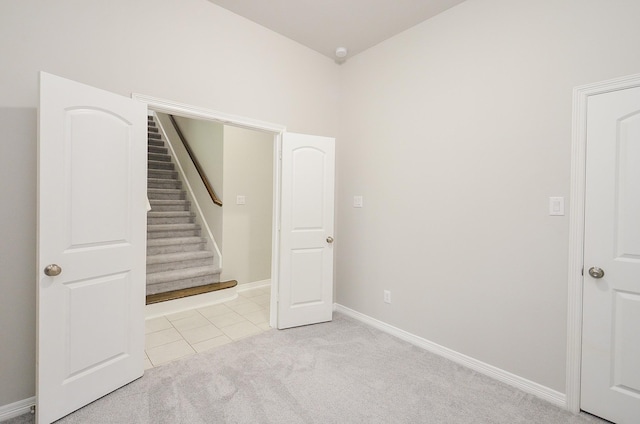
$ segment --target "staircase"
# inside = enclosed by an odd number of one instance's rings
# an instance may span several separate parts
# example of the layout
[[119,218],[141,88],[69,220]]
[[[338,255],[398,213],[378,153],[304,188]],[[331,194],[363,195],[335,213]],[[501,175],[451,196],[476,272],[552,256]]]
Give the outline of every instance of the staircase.
[[191,209],[174,164],[153,116],[148,117],[148,186],[147,193],[151,208],[147,215],[147,273],[146,290],[147,296],[206,285],[219,282],[221,270],[214,265],[214,255],[212,251],[207,250],[207,240],[201,236],[200,226],[195,223],[195,215]]

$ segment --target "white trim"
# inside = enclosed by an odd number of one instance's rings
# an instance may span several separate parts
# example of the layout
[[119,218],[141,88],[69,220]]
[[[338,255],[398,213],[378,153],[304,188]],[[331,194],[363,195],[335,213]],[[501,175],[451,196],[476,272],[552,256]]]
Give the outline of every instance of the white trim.
[[236,287],[230,288],[177,299],[151,304],[145,306],[145,320],[159,317],[189,310],[208,306],[229,301],[238,297]]
[[564,407],[566,402],[565,395],[557,391],[473,358],[425,339],[351,309],[339,304],[334,304],[335,310],[364,323],[419,347],[457,363],[485,375],[526,392],[534,395],[560,407]]
[[587,124],[587,106],[589,97],[629,88],[640,87],[640,74],[633,75],[577,87],[573,90],[573,122],[572,145],[571,184],[570,215],[569,220],[569,265],[568,288],[567,331],[567,346],[566,409],[577,414],[580,410],[580,378],[582,346],[583,268],[584,236],[585,214],[584,216],[585,199]]
[[239,284],[237,285],[237,289],[238,293],[241,293],[250,290],[265,287],[267,287],[271,285],[271,279],[264,279],[266,280],[262,280],[248,283]]
[[0,406],[0,422],[31,412],[32,408],[35,407],[35,397],[31,397],[26,399],[9,404]]
[[185,117],[191,118],[217,121],[226,124],[260,131],[274,133],[274,170],[273,174],[274,188],[272,234],[271,302],[270,309],[270,326],[277,329],[277,311],[279,280],[280,241],[279,226],[280,222],[281,176],[281,166],[280,153],[282,149],[282,135],[287,130],[285,126],[228,114],[213,110],[180,103],[137,93],[132,93],[132,98],[147,104],[147,107],[157,111],[172,114],[178,114]]
[[285,126],[229,114],[210,109],[198,107],[164,99],[154,97],[137,93],[132,93],[132,98],[145,103],[151,108],[157,111],[169,114],[177,114],[184,117],[197,119],[214,120],[228,125],[232,125],[255,130],[280,134],[286,130]]

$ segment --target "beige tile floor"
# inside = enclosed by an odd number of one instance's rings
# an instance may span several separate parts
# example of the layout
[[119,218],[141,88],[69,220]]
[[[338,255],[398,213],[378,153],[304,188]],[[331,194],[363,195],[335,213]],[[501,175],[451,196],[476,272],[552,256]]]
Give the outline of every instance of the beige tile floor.
[[270,287],[266,286],[239,292],[237,298],[231,301],[146,320],[145,363],[145,370],[183,357],[198,353],[253,335],[269,330]]

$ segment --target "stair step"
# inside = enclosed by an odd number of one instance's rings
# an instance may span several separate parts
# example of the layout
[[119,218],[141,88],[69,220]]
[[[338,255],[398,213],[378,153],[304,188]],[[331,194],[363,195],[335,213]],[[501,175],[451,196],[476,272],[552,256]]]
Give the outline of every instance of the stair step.
[[152,273],[169,271],[173,270],[200,267],[213,266],[213,252],[202,250],[204,251],[181,252],[148,256],[146,270],[148,274]]
[[156,224],[147,226],[147,239],[166,238],[187,237],[196,236],[200,236],[200,226],[194,223],[184,223],[180,224]]
[[147,141],[149,146],[154,146],[163,147],[164,145],[164,141],[161,139],[152,139]]
[[184,200],[185,196],[185,191],[178,189],[172,189],[152,188],[148,188],[147,193],[149,200],[153,199],[154,200]]
[[163,154],[168,155],[168,149],[165,147],[150,145],[148,147],[148,153],[150,153]]
[[161,139],[161,134],[157,133],[148,133],[148,138],[149,140],[154,139]]
[[190,210],[190,202],[186,200],[160,200],[150,199],[151,211],[186,211]]
[[151,211],[147,213],[147,221],[148,225],[167,224],[189,223],[193,223],[195,218],[195,213],[188,211],[179,211],[157,212]]
[[155,123],[148,122],[148,132],[158,133],[159,131],[159,130],[155,125]]
[[172,170],[156,169],[148,169],[148,178],[165,179],[177,179],[177,171]]
[[202,250],[206,247],[206,239],[199,237],[177,237],[175,238],[170,238],[148,239],[147,242],[147,255],[155,255]]
[[220,274],[220,269],[213,266],[200,267],[185,269],[167,271],[147,274],[147,295],[159,293],[169,290],[174,290],[214,283],[219,282]]
[[147,184],[147,188],[168,189],[181,189],[181,183],[179,180],[175,179],[150,178],[148,177]]
[[171,156],[165,153],[166,154],[159,153],[155,153],[149,152],[148,155],[148,160],[150,160],[162,162],[171,162]]
[[176,166],[171,162],[158,161],[152,160],[148,160],[148,169],[166,169],[173,170]]

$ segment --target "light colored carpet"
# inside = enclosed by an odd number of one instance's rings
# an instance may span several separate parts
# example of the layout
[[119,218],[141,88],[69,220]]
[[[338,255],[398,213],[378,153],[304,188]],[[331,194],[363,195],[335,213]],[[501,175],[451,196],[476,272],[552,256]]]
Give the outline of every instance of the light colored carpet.
[[[554,423],[591,424],[604,422],[586,414],[574,415],[547,402],[479,374],[342,315],[335,314],[333,322],[280,331],[274,330],[147,371],[142,378],[60,420],[61,424],[84,423],[190,423],[445,423],[450,424],[477,423]],[[13,419],[10,423],[30,423],[33,417],[26,415]]]

